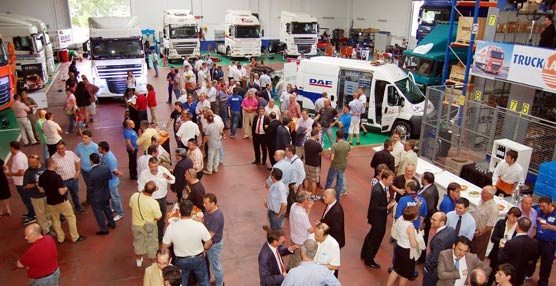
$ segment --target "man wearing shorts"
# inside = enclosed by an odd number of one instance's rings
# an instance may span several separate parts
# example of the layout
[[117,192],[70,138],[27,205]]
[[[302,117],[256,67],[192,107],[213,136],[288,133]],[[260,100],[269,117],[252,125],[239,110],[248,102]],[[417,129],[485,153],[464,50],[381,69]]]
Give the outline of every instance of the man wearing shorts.
[[133,245],[136,258],[136,266],[141,268],[143,260],[143,255],[147,254],[152,263],[156,262],[156,253],[158,249],[158,236],[157,221],[161,219],[162,215],[158,202],[151,195],[158,189],[154,181],[148,181],[145,185],[143,192],[137,192],[132,195],[130,199],[129,205],[132,211],[132,223]]
[[304,145],[305,163],[306,180],[305,181],[305,189],[312,193],[311,200],[319,200],[320,198],[315,194],[317,185],[317,182],[319,182],[320,176],[321,156],[323,149],[321,144],[317,142],[317,138],[320,132],[314,128],[311,132],[311,137],[305,141]]
[[357,145],[360,145],[360,140],[359,129],[361,121],[361,115],[365,112],[365,108],[363,104],[359,99],[359,93],[355,93],[353,96],[353,100],[349,103],[349,105],[351,112],[351,121],[349,129],[349,143],[353,146],[353,135],[356,134],[356,139]]

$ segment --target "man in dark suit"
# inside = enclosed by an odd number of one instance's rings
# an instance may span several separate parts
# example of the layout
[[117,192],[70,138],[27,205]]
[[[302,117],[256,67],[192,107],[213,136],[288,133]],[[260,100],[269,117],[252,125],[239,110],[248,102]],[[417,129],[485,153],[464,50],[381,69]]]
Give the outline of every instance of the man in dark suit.
[[276,132],[275,140],[276,142],[275,146],[276,150],[284,150],[287,145],[291,144],[291,131],[290,131],[288,126],[291,122],[291,119],[287,117],[282,118],[282,123],[281,125],[277,127]]
[[187,150],[183,148],[178,148],[176,151],[176,158],[178,161],[175,166],[173,170],[173,174],[176,178],[175,183],[170,188],[177,194],[178,202],[182,200],[183,192],[186,186],[185,173],[191,168],[193,168],[193,163],[191,159],[187,157]]
[[384,142],[383,147],[384,145],[383,150],[377,151],[374,155],[370,163],[371,168],[373,168],[376,173],[376,168],[381,164],[386,164],[391,171],[395,170],[394,169],[395,159],[391,153],[390,153],[393,149],[393,145],[392,140],[388,139]]
[[[252,126],[253,142],[254,151],[255,155],[255,159],[251,164],[266,164],[266,159],[268,154],[268,150],[267,145],[268,145],[267,130],[269,126],[270,122],[269,117],[265,116],[265,111],[264,107],[258,107],[258,114],[254,118]],[[261,151],[262,153],[262,162],[261,159]]]
[[512,285],[522,285],[527,272],[530,267],[535,264],[540,255],[540,251],[538,241],[528,236],[528,232],[531,226],[531,220],[527,217],[522,217],[518,219],[516,230],[516,236],[512,239],[506,242],[501,251],[499,251],[499,261],[503,263],[508,263],[514,266],[516,272],[512,275],[511,280]]
[[489,266],[478,258],[477,255],[469,252],[470,248],[471,242],[466,236],[460,236],[456,238],[453,249],[448,249],[441,251],[438,260],[437,272],[438,274],[438,281],[437,286],[453,286],[456,281],[460,279],[466,280],[469,273],[475,269],[481,268],[486,272],[485,280],[487,280],[491,270]]
[[90,175],[90,179],[88,183],[88,187],[91,193],[93,211],[98,225],[101,230],[95,233],[98,235],[105,235],[109,233],[107,226],[111,228],[115,228],[115,224],[110,206],[110,195],[109,180],[113,177],[109,167],[105,165],[100,165],[100,155],[97,153],[92,153],[89,158],[93,167],[89,173]]
[[365,264],[376,269],[380,268],[380,265],[375,262],[374,259],[382,241],[386,230],[387,217],[389,210],[395,203],[393,200],[388,204],[388,188],[392,183],[394,179],[394,173],[390,170],[386,170],[381,175],[380,182],[373,186],[367,216],[368,222],[371,226],[371,228],[365,239],[361,252],[361,259],[363,259]]
[[[422,189],[418,192],[418,196],[424,197],[427,207],[427,215],[425,218],[423,227],[424,233],[423,237],[426,245],[428,241],[432,222],[431,218],[433,214],[437,211],[437,207],[439,200],[439,196],[437,188],[435,184],[434,185],[435,179],[434,174],[425,171],[421,179]],[[425,256],[426,252],[424,251],[417,263],[425,263]]]
[[539,42],[538,46],[546,48],[553,49],[555,45],[556,29],[553,23],[553,21],[552,16],[546,15],[544,21],[544,23],[545,27],[540,36]]
[[283,230],[279,229],[270,229],[267,227],[263,227],[267,232],[267,242],[262,247],[258,256],[258,260],[260,283],[261,286],[280,286],[282,283],[286,274],[286,268],[282,256],[292,254],[293,252],[298,246],[290,246],[289,248],[282,245],[284,243],[285,239]]
[[279,125],[280,127],[280,122],[277,118],[277,116],[275,112],[271,112],[269,115],[270,122],[268,127],[265,131],[267,135],[268,143],[267,147],[268,145],[269,159],[272,166],[276,163],[276,162],[273,156],[276,150],[276,131],[278,127]]
[[344,211],[339,201],[336,200],[336,191],[333,189],[326,189],[323,193],[322,199],[327,206],[320,221],[321,222],[326,224],[330,227],[328,233],[338,242],[340,249],[344,247],[345,243]]
[[272,99],[271,86],[271,84],[267,84],[266,87],[261,87],[264,89],[261,92],[261,97],[268,101],[267,102]]
[[454,229],[448,226],[446,226],[447,218],[446,214],[442,212],[435,212],[431,217],[431,228],[436,229],[436,233],[428,245],[429,254],[426,258],[424,269],[423,286],[436,286],[438,279],[437,272],[438,258],[441,251],[449,249],[453,246],[456,237]]

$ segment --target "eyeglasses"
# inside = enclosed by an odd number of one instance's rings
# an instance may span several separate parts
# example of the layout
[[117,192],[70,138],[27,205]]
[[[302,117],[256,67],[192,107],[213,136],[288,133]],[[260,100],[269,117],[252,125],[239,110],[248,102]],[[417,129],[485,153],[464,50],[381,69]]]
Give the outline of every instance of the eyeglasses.
[[30,155],[29,158],[32,159],[38,159],[36,160],[40,159],[38,155]]

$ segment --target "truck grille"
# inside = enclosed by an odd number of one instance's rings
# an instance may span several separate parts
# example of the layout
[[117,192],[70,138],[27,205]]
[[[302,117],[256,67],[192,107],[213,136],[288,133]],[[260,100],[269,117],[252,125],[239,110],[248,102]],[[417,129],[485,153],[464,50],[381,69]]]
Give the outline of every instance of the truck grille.
[[196,48],[196,44],[192,43],[194,44],[180,43],[182,44],[174,44],[174,46],[176,50],[179,55],[189,55],[193,54],[194,49]]
[[496,63],[495,63],[491,65],[492,70],[494,71],[498,71],[501,67],[501,65]]
[[0,78],[0,106],[3,106],[9,103],[10,99],[10,84],[9,77],[7,76]]
[[303,53],[310,53],[312,49],[312,45],[297,45],[298,52]]
[[316,38],[308,37],[297,37],[295,38],[294,39],[294,44],[297,45],[313,45],[317,43],[317,42]]
[[107,86],[110,92],[118,94],[124,94],[126,88],[126,84],[127,72],[131,71],[136,78],[141,77],[142,71],[142,64],[128,64],[126,65],[115,65],[97,66],[97,70],[100,78],[102,79],[106,79]]

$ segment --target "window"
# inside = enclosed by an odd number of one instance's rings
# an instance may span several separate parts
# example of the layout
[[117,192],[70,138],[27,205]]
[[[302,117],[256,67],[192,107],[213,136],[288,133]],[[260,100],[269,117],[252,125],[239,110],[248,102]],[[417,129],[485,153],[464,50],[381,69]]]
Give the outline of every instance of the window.
[[292,22],[292,34],[317,34],[318,27],[317,23],[308,23]]
[[86,1],[78,0],[68,0],[70,11],[71,21],[73,26],[86,28],[88,25],[88,17],[130,17],[131,15],[130,0],[90,0]]
[[193,39],[197,38],[197,31],[196,26],[176,26],[170,25],[169,30],[170,28],[170,38],[173,39]]
[[30,53],[33,49],[31,42],[30,37],[19,37],[19,36],[13,38],[13,42],[15,50],[24,51],[30,51]]
[[235,37],[238,38],[260,38],[260,27],[258,26],[236,26]]
[[8,54],[6,49],[4,45],[4,43],[0,38],[0,66],[4,66],[4,65],[8,64]]

